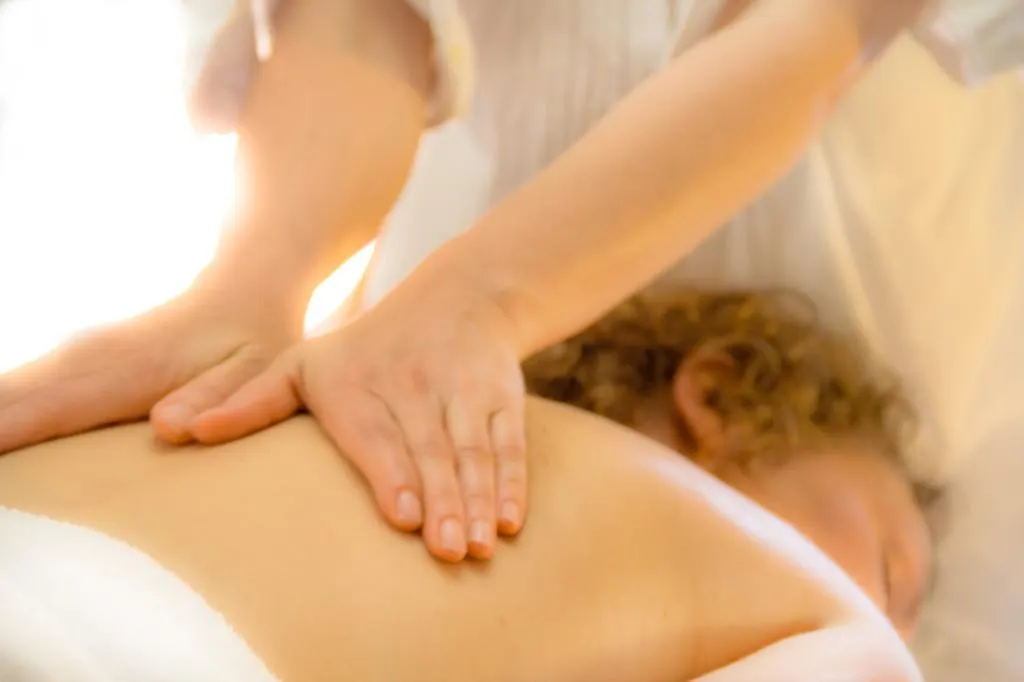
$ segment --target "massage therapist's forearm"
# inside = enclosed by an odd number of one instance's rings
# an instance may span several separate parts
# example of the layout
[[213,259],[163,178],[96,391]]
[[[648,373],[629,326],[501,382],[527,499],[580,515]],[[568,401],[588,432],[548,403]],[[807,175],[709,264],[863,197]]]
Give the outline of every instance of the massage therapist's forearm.
[[494,290],[516,325],[524,355],[570,335],[637,290],[689,252],[716,227],[778,180],[794,163],[829,112],[832,103],[864,61],[863,36],[850,10],[831,0],[762,0],[751,10],[644,83],[577,144],[532,181],[487,214],[475,228],[436,255],[426,270],[462,268]]
[[336,267],[374,237],[405,183],[425,122],[425,94],[430,87],[428,31],[402,0],[289,0],[283,3],[272,58],[258,68],[239,125],[239,205],[210,270],[230,287],[254,287],[290,306],[302,310],[315,287]]

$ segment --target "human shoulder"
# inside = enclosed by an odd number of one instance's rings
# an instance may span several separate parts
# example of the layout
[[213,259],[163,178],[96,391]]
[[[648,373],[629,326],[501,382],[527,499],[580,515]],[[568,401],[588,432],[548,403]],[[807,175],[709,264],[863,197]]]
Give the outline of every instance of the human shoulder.
[[[527,410],[528,447],[535,463],[544,473],[530,480],[537,486],[557,485],[576,500],[603,499],[627,519],[647,518],[660,529],[665,560],[677,567],[677,579],[690,585],[695,651],[699,652],[698,669],[713,669],[783,639],[824,627],[866,607],[863,596],[839,567],[789,525],[693,464],[685,457],[633,431],[575,408],[530,398]],[[574,472],[571,476],[553,475],[557,469]],[[646,531],[637,527],[638,538]]]

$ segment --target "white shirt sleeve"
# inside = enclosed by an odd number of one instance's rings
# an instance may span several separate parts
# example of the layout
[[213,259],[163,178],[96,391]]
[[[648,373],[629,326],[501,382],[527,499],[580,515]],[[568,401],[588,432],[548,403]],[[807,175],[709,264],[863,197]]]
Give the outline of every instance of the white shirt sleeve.
[[[193,61],[198,61],[189,80],[191,116],[199,128],[222,132],[234,127],[259,58],[267,59],[272,47],[274,14],[279,4],[288,0],[250,0],[235,6],[236,11],[229,16],[218,18],[219,31],[206,30],[202,45],[192,46]],[[430,103],[429,117],[431,125],[441,123],[450,118],[463,116],[468,110],[474,88],[475,74],[474,53],[470,32],[458,0],[408,0],[409,4],[429,23],[434,39],[434,56],[437,73],[437,85]]]
[[[926,10],[912,32],[915,37],[953,78],[968,85],[976,84],[1001,73],[1024,66],[1024,0],[930,0]],[[671,55],[674,56],[690,47],[708,33],[725,4],[723,0],[690,0],[684,3],[684,10]]]
[[430,105],[429,118],[431,124],[438,124],[450,119],[464,116],[468,111],[475,85],[475,57],[471,32],[459,0],[408,0],[409,4],[429,23],[434,38],[434,57],[437,76],[437,86]]
[[952,77],[967,85],[974,85],[1001,73],[1024,66],[1024,0],[931,0],[930,6],[913,32],[917,39]]

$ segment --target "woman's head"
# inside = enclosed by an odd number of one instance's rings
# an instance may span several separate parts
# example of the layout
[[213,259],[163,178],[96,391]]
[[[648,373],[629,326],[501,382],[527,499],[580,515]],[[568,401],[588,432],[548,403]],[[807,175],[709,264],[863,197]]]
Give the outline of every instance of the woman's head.
[[913,629],[917,607],[930,579],[931,549],[918,492],[900,458],[914,418],[894,379],[872,364],[861,345],[823,329],[807,299],[788,293],[712,293],[681,291],[631,299],[581,334],[530,359],[523,365],[530,392],[592,411],[636,429],[690,456],[696,463],[794,525],[839,563],[906,633]]

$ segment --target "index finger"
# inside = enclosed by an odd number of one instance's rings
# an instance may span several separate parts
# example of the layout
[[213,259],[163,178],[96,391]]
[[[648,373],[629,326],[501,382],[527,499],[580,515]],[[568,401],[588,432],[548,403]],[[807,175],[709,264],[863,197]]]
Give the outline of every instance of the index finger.
[[504,535],[514,535],[520,532],[525,521],[527,498],[527,464],[525,434],[525,396],[516,396],[507,400],[505,406],[493,414],[490,421],[491,441],[496,462],[498,518],[498,530]]
[[353,463],[370,485],[379,508],[390,523],[399,530],[412,531],[420,529],[423,523],[422,483],[406,446],[401,429],[384,401],[368,390],[355,388],[347,390],[334,387],[324,401],[316,400],[311,396],[306,399],[307,406],[345,457]]

